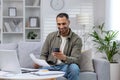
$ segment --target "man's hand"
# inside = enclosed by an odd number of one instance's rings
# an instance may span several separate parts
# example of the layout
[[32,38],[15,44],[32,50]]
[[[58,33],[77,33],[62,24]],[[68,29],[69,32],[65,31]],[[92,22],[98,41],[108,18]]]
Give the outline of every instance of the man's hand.
[[34,68],[37,69],[40,67],[38,64],[34,64]]
[[66,54],[65,56],[61,51],[59,52],[53,52],[53,56],[58,59],[60,60],[64,60],[65,62],[66,58]]

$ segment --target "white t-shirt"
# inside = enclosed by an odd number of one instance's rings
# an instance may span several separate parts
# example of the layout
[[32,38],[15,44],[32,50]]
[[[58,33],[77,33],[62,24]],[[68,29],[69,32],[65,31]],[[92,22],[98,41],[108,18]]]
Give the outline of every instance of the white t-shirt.
[[[67,37],[65,37],[61,36],[62,42],[61,41],[60,51],[63,53],[66,43],[67,39]],[[58,64],[62,63],[58,58],[57,63]]]

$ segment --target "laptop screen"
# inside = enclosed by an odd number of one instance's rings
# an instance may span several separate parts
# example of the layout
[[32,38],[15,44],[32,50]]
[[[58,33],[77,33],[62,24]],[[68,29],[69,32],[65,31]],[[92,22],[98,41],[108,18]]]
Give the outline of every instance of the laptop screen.
[[4,71],[15,73],[21,73],[21,69],[18,59],[17,55],[16,50],[0,50],[0,68],[3,72]]

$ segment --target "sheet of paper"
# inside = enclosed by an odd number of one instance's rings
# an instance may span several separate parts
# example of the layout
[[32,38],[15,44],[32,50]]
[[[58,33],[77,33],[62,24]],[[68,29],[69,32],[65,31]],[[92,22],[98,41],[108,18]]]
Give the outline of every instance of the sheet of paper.
[[0,76],[2,76],[8,74],[8,72],[0,71]]
[[43,71],[41,70],[37,72],[31,72],[32,74],[40,76],[47,75],[54,75],[65,74],[65,72],[59,71]]
[[12,77],[16,75],[16,74],[10,72],[0,71],[0,77]]
[[30,56],[33,61],[37,64],[41,66],[50,66],[46,61],[41,59],[37,59],[34,55],[34,54],[31,53]]

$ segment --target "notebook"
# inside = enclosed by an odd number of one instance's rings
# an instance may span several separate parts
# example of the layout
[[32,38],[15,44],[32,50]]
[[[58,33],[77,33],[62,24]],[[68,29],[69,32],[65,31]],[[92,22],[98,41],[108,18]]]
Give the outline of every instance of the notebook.
[[3,71],[15,73],[19,74],[20,73],[24,73],[29,72],[38,71],[38,69],[22,68],[21,69],[19,62],[16,50],[0,50],[0,67],[1,71]]

